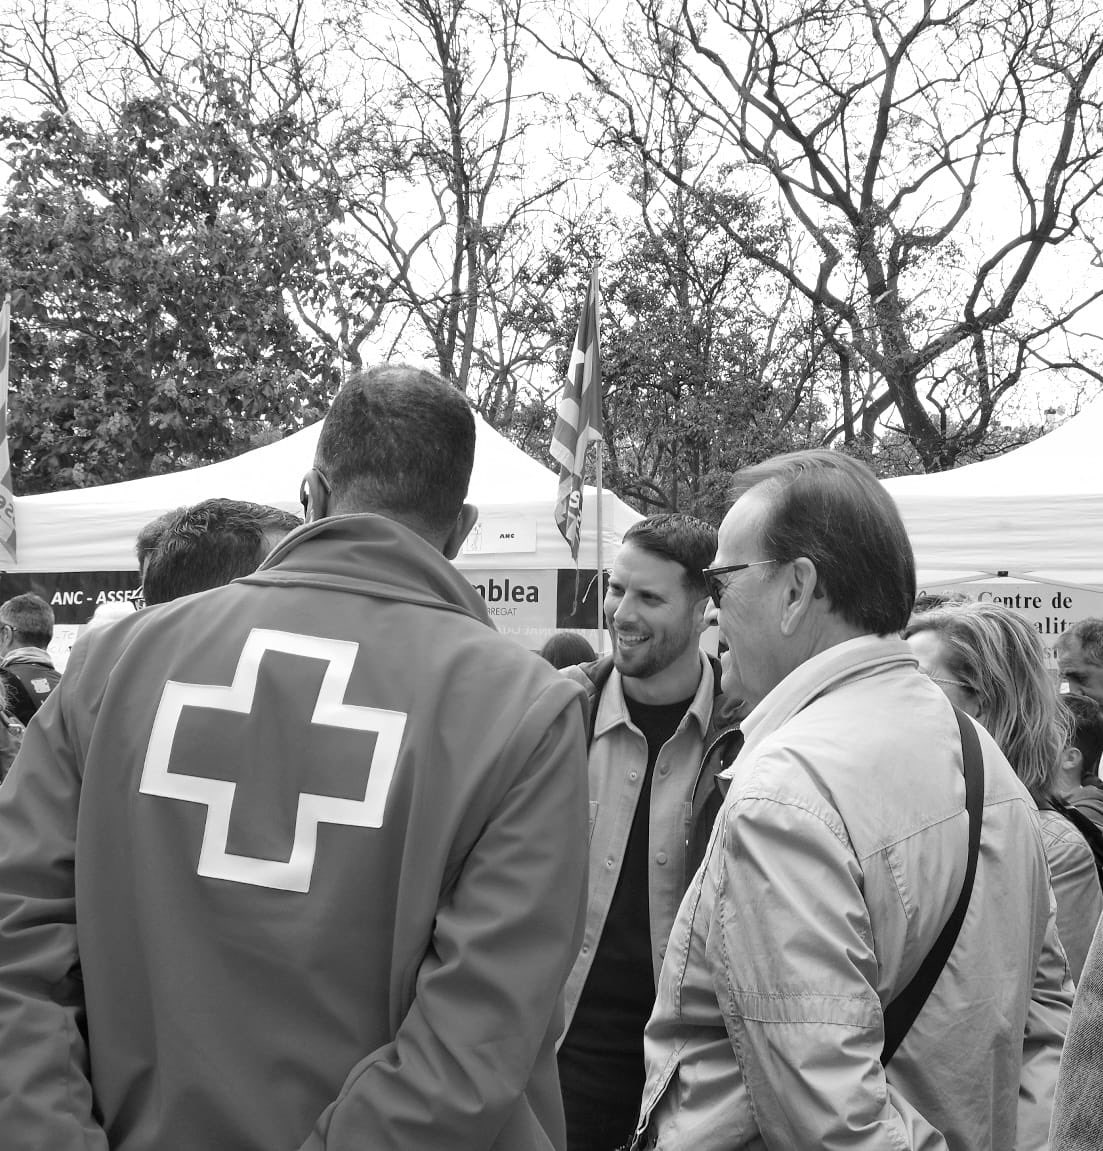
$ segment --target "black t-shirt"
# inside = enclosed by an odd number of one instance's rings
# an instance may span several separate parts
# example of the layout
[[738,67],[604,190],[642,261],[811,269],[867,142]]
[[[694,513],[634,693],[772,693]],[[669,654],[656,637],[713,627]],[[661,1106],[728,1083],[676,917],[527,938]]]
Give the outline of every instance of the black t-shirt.
[[570,1027],[559,1054],[559,1070],[568,1112],[574,1099],[600,1105],[603,1112],[622,1111],[630,1138],[637,1118],[644,1084],[643,1031],[654,1004],[655,988],[652,960],[648,887],[650,795],[655,764],[662,746],[673,735],[694,697],[668,705],[648,705],[626,698],[629,716],[648,741],[648,761],[616,887],[597,950]]

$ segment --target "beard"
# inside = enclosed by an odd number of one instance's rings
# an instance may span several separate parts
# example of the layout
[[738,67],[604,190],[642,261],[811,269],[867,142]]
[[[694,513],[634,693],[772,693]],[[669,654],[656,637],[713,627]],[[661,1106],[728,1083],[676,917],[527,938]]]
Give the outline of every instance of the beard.
[[614,665],[623,677],[645,679],[663,672],[684,654],[688,648],[698,647],[698,638],[692,620],[687,620],[684,626],[677,628],[668,628],[658,631],[641,629],[637,631],[625,632],[623,640],[615,628],[610,627],[612,641]]

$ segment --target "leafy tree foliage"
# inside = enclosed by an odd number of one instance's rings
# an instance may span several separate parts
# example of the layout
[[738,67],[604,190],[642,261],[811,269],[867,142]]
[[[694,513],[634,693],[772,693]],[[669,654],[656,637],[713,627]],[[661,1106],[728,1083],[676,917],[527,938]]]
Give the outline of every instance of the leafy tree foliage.
[[[607,142],[632,149],[652,170],[707,205],[717,163],[742,163],[748,187],[773,192],[802,243],[786,259],[718,213],[716,219],[747,258],[758,262],[789,284],[837,364],[838,436],[871,439],[880,420],[894,412],[925,469],[947,468],[982,442],[1006,398],[1032,367],[1055,364],[1099,380],[1092,356],[1053,354],[1058,336],[1071,338],[1085,309],[1103,296],[1096,272],[1099,192],[1103,186],[1101,95],[1103,20],[1076,0],[898,0],[825,3],[704,0],[701,5],[630,0],[628,18],[603,21],[574,5],[560,18],[555,53],[580,67],[598,99]],[[711,143],[702,161],[681,168],[668,147],[656,109],[673,98],[684,102]],[[1052,249],[1079,245],[1084,282],[1032,294]]]
[[[724,509],[731,471],[796,445],[813,410],[806,373],[782,371],[781,360],[792,352],[794,367],[806,349],[794,345],[791,331],[772,331],[760,308],[773,294],[764,288],[761,270],[741,257],[707,211],[675,195],[671,211],[656,218],[649,214],[624,237],[623,254],[609,269],[607,285],[612,323],[605,344],[609,471],[612,484],[647,511],[681,509],[712,518]],[[747,202],[727,195],[724,211],[741,218],[747,230],[762,230]]]
[[[739,467],[817,440],[822,434],[822,411],[814,395],[814,340],[778,321],[785,309],[772,280],[758,265],[745,259],[715,218],[721,212],[764,245],[783,241],[744,196],[718,189],[708,207],[676,188],[656,187],[640,172],[632,183],[638,215],[615,216],[609,211],[561,233],[546,274],[574,288],[574,301],[581,301],[590,267],[605,253],[617,252],[602,262],[604,309],[602,339],[605,435],[605,483],[645,512],[680,509],[716,520],[726,508],[730,474]],[[554,329],[564,371],[577,322],[577,303],[564,309]],[[530,410],[526,427],[536,432],[538,446],[548,427]]]
[[[540,370],[548,348],[525,318],[553,289],[534,289],[542,239],[532,219],[566,178],[546,165],[534,180],[523,156],[533,122],[554,115],[554,97],[522,88],[520,0],[404,0],[388,5],[334,0],[321,10],[306,1],[232,0],[214,7],[198,0],[109,0],[85,7],[58,8],[42,0],[18,0],[0,19],[0,90],[21,107],[42,108],[91,140],[116,134],[122,108],[133,118],[143,101],[160,109],[160,125],[177,135],[191,130],[197,152],[210,145],[216,168],[222,138],[202,139],[217,123],[235,149],[237,171],[241,193],[254,201],[240,210],[243,236],[258,212],[267,213],[263,243],[279,254],[278,294],[300,330],[297,354],[314,364],[323,358],[342,371],[396,356],[426,358],[496,424],[509,424],[528,374]],[[159,217],[145,215],[142,234],[154,248],[156,228],[165,225],[167,254],[179,251],[169,208]],[[59,194],[66,180],[80,178],[75,170],[51,175]],[[152,122],[142,138],[155,153]],[[211,260],[222,234],[210,234]],[[232,240],[224,256],[237,263]],[[192,294],[186,275],[180,293]]]
[[225,458],[258,442],[266,431],[294,426],[321,413],[334,380],[323,355],[303,337],[284,304],[287,287],[314,269],[315,218],[293,201],[294,189],[263,178],[251,142],[261,133],[275,149],[286,125],[252,120],[232,80],[208,70],[190,92],[166,89],[125,102],[109,128],[82,128],[73,117],[50,109],[30,123],[7,117],[0,124],[12,173],[0,229],[0,275],[11,288],[13,320],[11,447],[18,491],[27,492],[114,481]]
[[[571,100],[605,167],[563,166],[532,133],[564,113],[554,82],[534,85],[524,27],[536,0],[258,0],[102,0],[58,6],[46,0],[14,0],[0,16],[0,139],[12,173],[0,224],[0,287],[11,284],[15,314],[13,447],[19,491],[113,480],[220,458],[317,415],[338,373],[389,357],[423,357],[529,451],[546,453],[559,382],[591,263],[605,264],[606,482],[646,511],[678,506],[713,515],[734,467],[787,448],[828,442],[869,457],[882,470],[947,467],[1001,443],[1002,405],[1037,364],[1092,375],[1071,334],[1100,285],[1042,298],[1037,278],[1051,249],[1093,241],[1101,169],[1098,19],[1067,0],[911,0],[668,5],[631,0],[613,28],[567,10],[555,50],[591,79],[592,101]],[[588,177],[617,206],[602,213],[572,206]],[[990,187],[1002,180],[1007,209],[993,214]]]
[[536,301],[532,264],[540,259],[538,214],[568,181],[553,165],[536,172],[525,158],[533,127],[554,117],[555,94],[524,89],[521,0],[358,0],[343,7],[340,23],[345,43],[363,64],[365,98],[379,132],[365,156],[368,178],[344,188],[351,216],[371,242],[371,251],[392,280],[390,332],[401,317],[401,341],[428,357],[442,377],[463,390],[493,423],[508,423],[515,409],[518,389],[547,348],[533,345],[523,317]]

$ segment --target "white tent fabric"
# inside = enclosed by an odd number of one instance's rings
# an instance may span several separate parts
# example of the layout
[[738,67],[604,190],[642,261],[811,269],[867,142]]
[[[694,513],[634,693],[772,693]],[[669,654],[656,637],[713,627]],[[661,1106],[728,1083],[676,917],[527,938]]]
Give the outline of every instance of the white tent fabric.
[[1031,443],[996,458],[945,472],[896,478],[883,482],[898,504],[914,548],[921,587],[1007,573],[1011,577],[1088,587],[1103,587],[1103,400],[1098,399],[1067,423]]
[[[134,539],[139,529],[162,512],[217,496],[249,500],[298,512],[300,479],[311,465],[321,427],[320,422],[272,444],[209,466],[109,485],[16,498],[18,563],[2,565],[5,572],[74,572],[135,570]],[[555,526],[553,513],[558,478],[477,417],[476,458],[468,499],[480,507],[480,524],[456,565],[463,569],[547,570],[573,567],[570,550]],[[602,566],[610,565],[624,531],[641,516],[610,492],[602,500]],[[584,494],[580,567],[597,567],[596,492],[588,487]]]

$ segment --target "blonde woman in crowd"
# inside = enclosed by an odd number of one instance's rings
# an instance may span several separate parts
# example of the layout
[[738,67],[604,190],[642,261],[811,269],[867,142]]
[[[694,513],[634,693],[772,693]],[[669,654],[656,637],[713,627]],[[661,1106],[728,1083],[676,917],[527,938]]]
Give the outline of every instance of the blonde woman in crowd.
[[1075,979],[1079,981],[1094,930],[1103,908],[1103,897],[1091,849],[1079,830],[1052,805],[1063,750],[1069,741],[1069,718],[1060,705],[1055,682],[1045,667],[1043,646],[1037,632],[1026,619],[999,604],[970,602],[948,605],[914,616],[904,632],[923,670],[958,707],[978,720],[989,731],[1038,805],[1043,842],[1057,904],[1057,927]]

